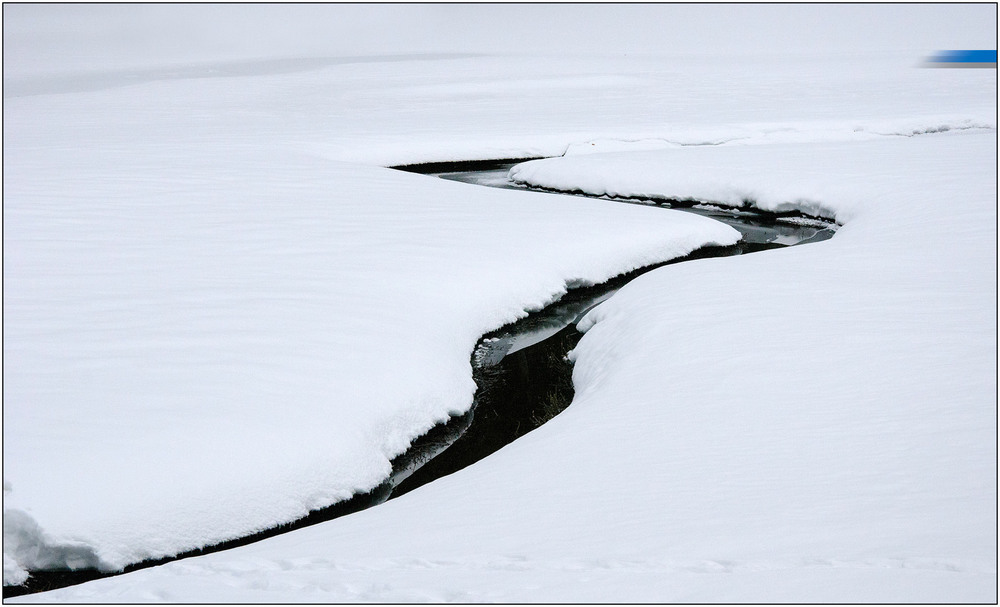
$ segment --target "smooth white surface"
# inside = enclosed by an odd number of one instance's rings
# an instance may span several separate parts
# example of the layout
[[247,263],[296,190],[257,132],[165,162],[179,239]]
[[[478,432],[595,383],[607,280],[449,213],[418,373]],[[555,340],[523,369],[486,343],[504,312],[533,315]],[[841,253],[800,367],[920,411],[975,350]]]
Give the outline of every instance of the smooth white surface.
[[[991,602],[996,589],[995,314],[995,133],[941,135],[814,147],[809,157],[825,166],[880,165],[857,187],[871,194],[832,241],[743,257],[702,260],[658,269],[633,281],[580,322],[587,333],[574,352],[574,404],[549,423],[475,465],[374,509],[235,550],[31,597],[42,601],[347,601],[886,602]],[[744,148],[743,160],[764,168],[785,149]],[[607,182],[613,183],[623,156],[608,164]],[[690,149],[663,155],[682,166]]]
[[[181,61],[161,47],[121,60],[96,34],[78,45],[99,61],[60,72],[54,43],[27,28],[11,39],[30,59],[12,59],[5,44],[4,179],[4,550],[27,568],[51,561],[112,567],[273,524],[378,482],[412,436],[472,401],[468,356],[478,335],[558,296],[568,280],[594,280],[733,236],[726,228],[659,209],[487,189],[394,173],[376,166],[407,162],[568,154],[533,166],[571,188],[649,188],[652,193],[713,197],[724,187],[772,206],[803,199],[846,222],[834,241],[748,257],[702,261],[655,271],[598,308],[575,355],[575,404],[550,423],[478,464],[378,508],[244,548],[26,598],[44,601],[807,601],[995,602],[996,71],[919,69],[920,53],[774,58],[747,55],[647,57],[289,58],[285,51],[239,63],[215,51]],[[5,580],[17,581],[21,569],[5,557]]]
[[[46,534],[13,547],[17,560],[30,568],[66,564],[58,550],[35,555],[33,543],[83,542],[95,551],[87,563],[108,569],[266,529],[374,486],[389,475],[389,459],[405,450],[412,438],[472,404],[470,356],[478,336],[560,296],[568,281],[599,282],[615,274],[689,252],[705,243],[735,243],[738,232],[704,218],[637,207],[624,212],[612,203],[487,189],[375,168],[280,154],[169,157],[133,159],[18,149],[7,157],[5,267],[5,480],[12,487],[4,506],[28,512]],[[58,179],[41,178],[58,165]]]

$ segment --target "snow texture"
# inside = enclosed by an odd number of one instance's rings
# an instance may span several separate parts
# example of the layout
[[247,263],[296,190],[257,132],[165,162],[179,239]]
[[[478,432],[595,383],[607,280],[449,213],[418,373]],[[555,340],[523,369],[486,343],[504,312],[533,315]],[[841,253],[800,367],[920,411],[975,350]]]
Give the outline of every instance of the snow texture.
[[559,417],[483,461],[377,508],[245,547],[21,599],[25,601],[322,602],[369,601],[996,602],[996,71],[919,69],[913,53],[815,58],[401,56],[339,60],[217,58],[179,65],[160,60],[59,73],[24,61],[8,74],[4,45],[4,584],[23,582],[26,570],[58,565],[116,567],[264,529],[378,484],[413,437],[472,403],[469,358],[478,336],[559,297],[569,284],[583,284],[736,237],[728,227],[675,211],[547,194],[494,190],[389,171],[392,163],[567,155],[520,166],[513,175],[549,187],[622,195],[683,197],[772,209],[801,208],[844,223],[832,241],[779,251],[668,266],[639,278],[584,318],[586,334],[574,352],[576,399]]
[[[586,334],[574,352],[576,397],[571,407],[544,426],[479,463],[377,508],[255,545],[34,597],[39,600],[314,601],[923,602],[994,602],[996,575],[995,134],[985,133],[815,146],[809,157],[827,167],[880,164],[854,187],[868,195],[833,241],[744,257],[703,260],[658,269],[633,281],[579,323]],[[765,174],[785,152],[781,146],[744,157]],[[608,163],[607,181],[613,182],[622,163]],[[669,160],[683,165],[687,149]]]
[[[48,533],[5,544],[24,566],[26,550],[46,549],[30,558],[32,565],[80,565],[80,555],[65,548],[79,542],[94,547],[87,565],[108,569],[252,533],[288,521],[378,484],[390,474],[389,460],[429,427],[469,408],[474,390],[469,359],[477,337],[561,296],[568,281],[599,282],[619,273],[687,253],[703,244],[735,242],[739,233],[703,218],[636,207],[625,212],[608,202],[579,203],[557,196],[482,189],[393,171],[283,154],[210,154],[130,158],[21,150],[7,157],[5,267],[5,477],[13,489],[6,501],[6,525],[37,524]],[[41,178],[56,166],[57,179]]]
[[[738,208],[749,207],[771,212],[799,211],[812,216],[848,222],[862,205],[871,206],[871,193],[859,191],[851,177],[863,175],[871,158],[862,155],[852,159],[849,154],[836,154],[836,150],[849,149],[835,137],[833,143],[822,137],[820,142],[771,143],[763,150],[755,146],[768,140],[766,136],[761,140],[733,141],[719,144],[665,147],[635,151],[622,142],[592,142],[585,154],[568,154],[564,157],[531,161],[511,167],[508,178],[515,183],[548,190],[576,192],[598,197],[691,201]],[[958,127],[945,125],[919,134],[965,130]],[[816,160],[832,152],[838,164],[824,164]],[[995,128],[970,127],[974,131],[995,132]],[[766,158],[770,164],[762,167],[759,158]],[[865,135],[858,141],[878,141]],[[602,148],[610,148],[617,151],[597,152]],[[796,140],[804,131],[796,131]]]

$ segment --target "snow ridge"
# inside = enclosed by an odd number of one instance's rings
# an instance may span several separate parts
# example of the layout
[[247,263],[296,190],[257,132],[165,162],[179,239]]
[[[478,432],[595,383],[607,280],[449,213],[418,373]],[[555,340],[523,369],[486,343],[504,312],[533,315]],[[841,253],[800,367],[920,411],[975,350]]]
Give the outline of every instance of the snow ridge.
[[[468,362],[478,337],[556,299],[573,284],[597,283],[632,269],[682,256],[706,244],[733,244],[739,232],[705,218],[598,202],[474,187],[394,171],[272,151],[237,154],[225,144],[219,149],[156,148],[140,155],[23,149],[5,158],[5,474],[15,489],[4,501],[11,512],[4,551],[19,564],[8,579],[17,581],[25,570],[59,564],[114,570],[148,559],[172,555],[278,526],[378,485],[391,473],[390,461],[433,425],[469,408],[475,388]],[[59,181],[42,179],[54,167],[61,167]]]
[[28,572],[33,570],[86,569],[109,569],[111,565],[100,558],[90,543],[83,541],[60,541],[47,534],[29,514],[21,510],[12,508],[3,508],[4,561],[4,585],[23,583],[28,577]]

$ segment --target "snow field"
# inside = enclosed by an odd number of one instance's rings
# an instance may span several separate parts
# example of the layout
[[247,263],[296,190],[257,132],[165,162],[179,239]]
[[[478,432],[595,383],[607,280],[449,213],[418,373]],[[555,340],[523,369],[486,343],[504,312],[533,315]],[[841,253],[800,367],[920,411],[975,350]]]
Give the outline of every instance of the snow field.
[[[83,564],[109,569],[251,533],[292,519],[376,485],[389,474],[389,459],[405,450],[411,439],[472,403],[469,357],[478,336],[560,296],[568,280],[596,283],[618,273],[683,254],[708,242],[731,243],[738,233],[703,219],[639,208],[626,213],[609,203],[578,204],[552,195],[520,196],[375,168],[277,154],[129,157],[46,152],[43,160],[26,151],[7,161],[5,258],[5,364],[7,494],[8,538],[17,533],[18,520],[35,520],[43,531],[28,542],[5,544],[26,568],[69,565],[63,547],[82,543],[92,551]],[[61,167],[56,182],[31,179],[32,167]]]
[[[32,597],[41,600],[453,601],[864,602],[988,602],[995,598],[995,206],[995,133],[942,135],[815,147],[809,158],[826,167],[848,167],[852,162],[882,163],[855,188],[877,204],[855,206],[851,220],[831,242],[732,258],[702,260],[658,269],[631,282],[579,323],[587,333],[574,352],[576,397],[570,408],[537,430],[475,465],[374,509],[246,547]],[[788,151],[762,145],[741,157],[766,175]],[[673,167],[702,160],[696,149],[663,153]],[[627,156],[610,158],[605,176],[610,188]],[[723,176],[729,150],[713,148]],[[540,163],[573,164],[571,157]]]
[[555,187],[689,197],[822,211],[845,223],[834,240],[791,250],[663,268],[635,282],[585,320],[588,333],[575,352],[577,401],[552,422],[478,464],[373,510],[243,548],[22,599],[26,601],[808,601],[995,601],[995,198],[995,71],[920,69],[903,55],[853,60],[476,57],[304,64],[280,74],[268,63],[210,63],[171,76],[163,64],[80,75],[17,71],[4,81],[4,446],[5,582],[21,580],[23,569],[75,562],[111,569],[273,525],[377,484],[412,437],[472,402],[469,355],[478,336],[554,299],[573,281],[591,282],[713,242],[732,242],[735,232],[688,215],[609,202],[493,190],[399,174],[374,166],[440,160],[568,155],[519,168],[517,174]]

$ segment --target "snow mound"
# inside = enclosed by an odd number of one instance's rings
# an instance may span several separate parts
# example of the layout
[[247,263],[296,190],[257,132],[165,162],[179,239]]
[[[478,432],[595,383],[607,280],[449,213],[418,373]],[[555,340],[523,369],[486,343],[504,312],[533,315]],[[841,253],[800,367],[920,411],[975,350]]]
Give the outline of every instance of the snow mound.
[[[4,578],[21,580],[32,561],[93,559],[106,569],[267,528],[376,485],[411,438],[471,403],[470,355],[479,336],[562,295],[570,279],[583,284],[734,238],[736,233],[668,211],[522,192],[494,192],[373,168],[454,159],[552,157],[581,142],[609,155],[587,175],[575,164],[540,164],[553,186],[814,209],[846,224],[833,241],[763,257],[694,263],[661,308],[634,295],[671,290],[649,281],[596,315],[580,357],[580,399],[554,421],[479,464],[376,509],[225,554],[189,560],[26,600],[61,598],[212,601],[388,600],[644,601],[995,600],[995,196],[995,132],[996,116],[995,70],[918,70],[913,54],[759,57],[672,56],[496,56],[351,60],[361,38],[402,49],[413,37],[365,36],[347,18],[337,46],[291,55],[255,38],[251,47],[216,43],[238,13],[269,33],[277,21],[235,5],[188,19],[169,5],[153,9],[141,23],[154,41],[138,49],[134,7],[4,6],[5,86],[4,115],[4,476],[18,488],[4,503],[13,514]],[[788,362],[815,381],[803,399],[794,374],[777,390],[770,379]],[[328,20],[304,18],[283,19],[298,41],[302,22],[329,42]],[[626,369],[612,353],[646,353]],[[629,342],[600,334],[618,322]],[[753,385],[752,399],[725,390]],[[190,45],[192,28],[212,44]],[[857,41],[854,22],[841,33]]]
[[18,564],[16,559],[10,556],[5,552],[3,556],[3,583],[5,586],[10,585],[19,585],[24,583],[29,577],[28,571]]
[[584,193],[594,196],[700,202],[735,208],[751,207],[774,213],[793,211],[845,223],[860,206],[870,204],[867,199],[877,195],[858,187],[856,177],[867,169],[862,161],[841,162],[835,167],[825,166],[816,160],[816,155],[842,147],[845,142],[820,142],[760,146],[678,147],[655,150],[599,153],[535,160],[516,165],[509,170],[508,178],[516,183],[549,190]]
[[28,578],[28,571],[63,569],[74,570],[88,568],[105,569],[109,568],[107,563],[102,562],[92,546],[85,541],[63,542],[55,540],[45,533],[35,520],[25,512],[15,509],[5,508],[3,512],[4,566],[4,585],[21,584]]
[[[734,157],[723,147],[671,150],[671,165],[681,170],[713,154],[724,169],[746,160],[774,183],[785,177],[784,165],[797,150],[823,171],[810,172],[816,197],[851,217],[832,240],[802,247],[671,265],[643,274],[589,313],[578,326],[587,331],[573,352],[575,400],[560,416],[482,461],[374,509],[244,547],[31,597],[27,601],[98,600],[325,602],[366,601],[752,603],[988,603],[996,601],[996,395],[995,134],[965,133],[797,147],[760,145],[751,155]],[[590,167],[605,181],[632,161],[648,170],[645,156],[621,154]],[[848,182],[823,177],[827,175],[854,175]]]
[[269,529],[372,488],[389,476],[392,458],[406,450],[412,439],[472,404],[470,356],[479,336],[559,298],[573,284],[592,284],[645,265],[685,255],[700,246],[737,242],[737,231],[704,218],[637,207],[624,211],[612,203],[483,188],[375,167],[364,167],[278,151],[240,153],[224,148],[155,148],[133,153],[17,148],[18,129],[7,130],[18,153],[5,155],[4,474],[18,489],[5,504],[5,552],[23,569],[54,567],[115,569]]

